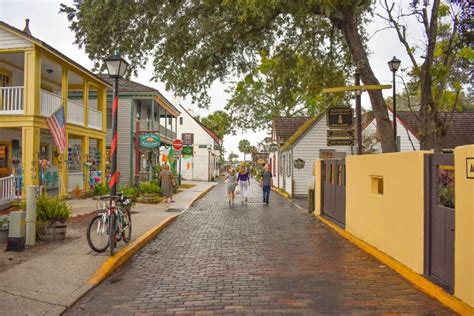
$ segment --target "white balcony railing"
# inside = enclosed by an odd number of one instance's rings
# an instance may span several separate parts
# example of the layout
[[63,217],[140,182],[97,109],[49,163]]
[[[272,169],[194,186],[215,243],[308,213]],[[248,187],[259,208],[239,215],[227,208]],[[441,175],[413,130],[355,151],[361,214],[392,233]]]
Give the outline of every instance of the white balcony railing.
[[88,127],[93,128],[98,130],[102,130],[102,112],[92,108],[89,108],[88,115]]
[[20,115],[24,113],[24,87],[20,86],[16,86],[14,87],[0,87],[0,115]]
[[67,115],[67,122],[82,126],[84,126],[84,114],[85,110],[84,106],[71,100],[68,100]]
[[12,175],[4,178],[0,178],[0,205],[3,205],[13,200],[15,196],[15,176]]
[[62,97],[53,93],[43,90],[40,91],[41,101],[40,112],[41,116],[48,117],[52,115],[62,103]]

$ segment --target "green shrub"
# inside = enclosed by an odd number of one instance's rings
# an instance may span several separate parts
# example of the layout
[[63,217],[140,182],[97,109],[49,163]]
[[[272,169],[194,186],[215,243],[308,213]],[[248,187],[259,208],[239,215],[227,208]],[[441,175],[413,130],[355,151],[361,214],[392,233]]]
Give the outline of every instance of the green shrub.
[[160,188],[158,185],[158,184],[151,182],[141,182],[139,185],[139,189],[141,194],[156,194],[160,193]]
[[124,195],[129,198],[133,201],[136,201],[136,199],[138,195],[138,191],[136,187],[130,186],[124,186],[120,188],[119,192],[123,192]]
[[47,221],[58,221],[65,222],[72,214],[71,210],[71,206],[66,203],[66,202],[62,200],[57,197],[53,198],[49,198],[46,194],[42,194],[38,199],[36,204],[37,210],[37,220],[46,222]]
[[110,190],[107,184],[97,183],[96,183],[93,188],[92,193],[93,196],[99,196],[109,194]]

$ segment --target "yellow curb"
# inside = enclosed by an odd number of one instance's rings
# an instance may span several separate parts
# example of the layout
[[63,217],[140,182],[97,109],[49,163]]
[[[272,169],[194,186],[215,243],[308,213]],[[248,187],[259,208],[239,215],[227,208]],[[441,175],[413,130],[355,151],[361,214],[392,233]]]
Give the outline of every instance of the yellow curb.
[[217,185],[215,184],[214,184],[199,194],[187,205],[187,209],[189,208],[196,202],[203,197],[211,190]]
[[144,246],[167,226],[173,221],[174,221],[179,214],[168,218],[159,224],[150,229],[125,247],[120,250],[115,254],[107,259],[91,278],[87,282],[87,283],[94,286],[100,283],[106,278],[115,270],[123,264],[139,250]]
[[284,193],[280,191],[274,187],[271,188],[271,189],[278,194],[284,198],[289,201],[291,201],[291,197],[290,199],[288,192],[287,194],[286,192]]
[[441,288],[422,276],[418,274],[403,264],[371,245],[356,237],[340,227],[319,215],[315,214],[316,217],[322,222],[334,230],[340,235],[348,240],[364,251],[368,253],[398,273],[416,287],[426,294],[434,298],[454,311],[462,315],[474,316],[474,308],[462,301],[446,292]]

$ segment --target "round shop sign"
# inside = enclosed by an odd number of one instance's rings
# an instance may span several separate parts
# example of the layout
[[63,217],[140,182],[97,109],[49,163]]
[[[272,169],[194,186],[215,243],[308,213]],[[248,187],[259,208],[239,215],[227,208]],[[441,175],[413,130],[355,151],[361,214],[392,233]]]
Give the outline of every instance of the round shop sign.
[[151,148],[155,148],[159,147],[161,143],[160,138],[158,135],[150,133],[147,133],[140,136],[140,144],[142,147]]

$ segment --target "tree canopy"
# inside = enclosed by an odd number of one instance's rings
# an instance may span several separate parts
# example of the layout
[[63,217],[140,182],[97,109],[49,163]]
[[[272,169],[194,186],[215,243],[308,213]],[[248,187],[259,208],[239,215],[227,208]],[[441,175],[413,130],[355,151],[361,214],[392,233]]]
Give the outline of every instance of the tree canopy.
[[209,129],[215,133],[219,139],[223,139],[225,135],[228,135],[235,132],[232,127],[232,120],[230,115],[223,111],[219,110],[210,114],[206,117],[201,118],[197,117],[198,120]]

